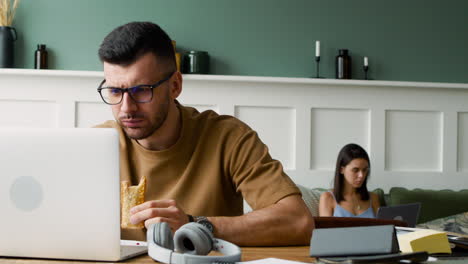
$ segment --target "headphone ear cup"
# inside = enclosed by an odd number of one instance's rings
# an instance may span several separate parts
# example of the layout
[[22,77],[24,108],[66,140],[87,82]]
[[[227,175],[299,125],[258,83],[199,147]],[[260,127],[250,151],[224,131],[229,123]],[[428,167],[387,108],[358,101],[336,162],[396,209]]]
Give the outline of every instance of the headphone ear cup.
[[169,226],[166,222],[159,222],[161,223],[156,223],[151,226],[152,229],[153,227],[153,239],[154,243],[158,244],[158,245],[171,250],[174,250],[174,243],[172,235],[172,232]]
[[174,241],[175,247],[178,252],[191,254],[198,255],[206,255],[212,250],[213,244],[213,236],[209,230],[204,226],[200,224],[196,223],[188,223],[183,226],[176,231],[174,235]]

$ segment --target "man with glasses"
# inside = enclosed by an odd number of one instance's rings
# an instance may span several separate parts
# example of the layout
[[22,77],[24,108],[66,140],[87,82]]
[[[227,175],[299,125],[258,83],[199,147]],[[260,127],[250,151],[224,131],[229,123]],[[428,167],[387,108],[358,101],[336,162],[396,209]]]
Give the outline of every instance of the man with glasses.
[[[173,46],[169,37],[159,26],[148,22],[132,22],[116,28],[104,38],[99,50],[99,57],[103,63],[105,80],[99,85],[98,92],[105,103],[111,106],[115,121],[109,121],[97,127],[114,127],[120,132],[121,170],[121,180],[136,185],[145,176],[147,184],[145,196],[147,202],[132,208],[130,220],[133,224],[143,223],[147,227],[156,222],[167,222],[173,231],[190,221],[198,222],[210,228],[215,236],[241,245],[288,245],[309,244],[314,222],[295,185],[284,172],[280,162],[271,158],[266,147],[251,128],[232,116],[219,115],[212,111],[199,112],[193,108],[184,106],[176,100],[182,91],[182,74],[177,70]],[[145,240],[145,229],[122,229],[123,239]],[[243,215],[243,197],[255,211]]]

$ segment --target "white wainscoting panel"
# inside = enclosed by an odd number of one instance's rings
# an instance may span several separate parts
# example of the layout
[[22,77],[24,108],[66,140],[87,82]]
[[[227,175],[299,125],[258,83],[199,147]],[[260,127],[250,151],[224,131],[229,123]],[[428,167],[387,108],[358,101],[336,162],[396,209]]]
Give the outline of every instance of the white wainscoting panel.
[[282,161],[283,167],[288,170],[295,170],[295,157],[296,135],[295,131],[296,125],[295,109],[280,107],[259,107],[237,106],[235,108],[235,116],[247,124],[253,129],[256,130],[260,138],[269,148],[270,153],[273,158]]
[[319,108],[311,110],[311,153],[310,170],[334,170],[336,163],[336,159],[341,148],[348,143],[356,143],[363,147],[369,154],[369,145],[370,111],[361,109],[330,109]]
[[109,106],[101,102],[76,102],[76,127],[83,128],[88,128],[102,123],[107,120],[114,120],[111,109]]
[[[182,95],[177,99],[183,104],[195,107],[201,111],[212,109],[218,113],[236,116],[257,131],[261,139],[269,146],[272,156],[282,162],[287,172],[296,183],[311,187],[331,187],[337,155],[343,145],[354,142],[363,146],[370,153],[372,173],[369,183],[370,188],[380,187],[386,190],[396,185],[409,188],[454,189],[468,188],[468,84],[319,79],[205,75],[184,75]],[[0,112],[3,116],[0,127],[90,127],[112,118],[110,108],[101,101],[96,89],[103,77],[103,72],[46,70],[0,69]]]
[[8,100],[0,100],[0,112],[2,115],[2,120],[0,123],[0,127],[32,127],[51,128],[56,127],[58,115],[57,106],[55,102],[51,101],[18,100],[10,99]]
[[422,111],[398,111],[388,110],[386,114],[386,170],[395,171],[433,171],[442,172],[442,138],[443,126],[442,113],[438,112]]

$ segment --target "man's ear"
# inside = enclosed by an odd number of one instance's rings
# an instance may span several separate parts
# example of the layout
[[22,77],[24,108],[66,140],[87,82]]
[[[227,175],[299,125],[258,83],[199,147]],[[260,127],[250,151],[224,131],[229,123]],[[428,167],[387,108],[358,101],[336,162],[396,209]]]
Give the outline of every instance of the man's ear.
[[182,90],[182,74],[178,71],[177,70],[169,80],[170,84],[170,94],[172,100],[176,99],[181,94]]

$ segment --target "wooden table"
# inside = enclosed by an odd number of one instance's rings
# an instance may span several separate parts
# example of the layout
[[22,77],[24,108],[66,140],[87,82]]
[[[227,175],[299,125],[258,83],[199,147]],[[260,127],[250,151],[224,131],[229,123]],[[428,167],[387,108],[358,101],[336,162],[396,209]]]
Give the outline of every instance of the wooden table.
[[[294,246],[290,247],[242,247],[242,261],[247,261],[268,258],[276,258],[311,263],[315,262],[314,258],[309,257],[309,246],[301,246],[299,247]],[[63,263],[70,263],[91,264],[93,263],[100,264],[110,263],[108,262],[73,261],[55,260],[27,259],[11,258],[4,258],[0,257],[0,264],[8,263],[15,264],[23,263],[26,264],[43,264],[50,263],[54,264]],[[130,259],[124,262],[118,262],[121,263],[150,264],[156,263],[147,255],[143,255],[138,257]],[[452,259],[448,260],[440,260],[436,262],[429,262],[436,264],[457,264],[468,263],[468,259]]]
[[[315,262],[315,259],[308,256],[309,252],[309,246],[303,246],[299,247],[242,247],[242,261],[246,261],[267,258],[278,258],[306,262]],[[86,264],[97,263],[101,264],[109,262],[72,261],[56,260],[43,259],[4,258],[0,258],[0,264],[8,263],[15,264],[23,263],[26,264],[35,264],[58,263],[80,263]],[[148,255],[141,255],[143,256],[136,257],[120,263],[150,264],[155,264],[156,262],[151,259]]]

